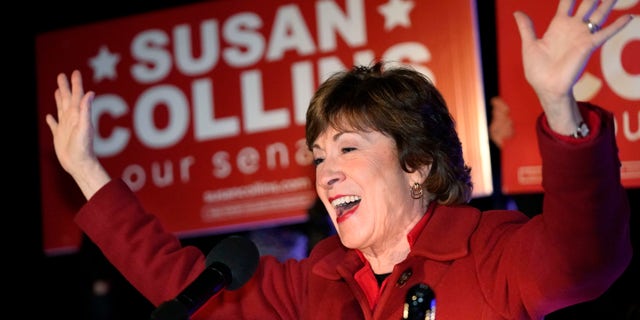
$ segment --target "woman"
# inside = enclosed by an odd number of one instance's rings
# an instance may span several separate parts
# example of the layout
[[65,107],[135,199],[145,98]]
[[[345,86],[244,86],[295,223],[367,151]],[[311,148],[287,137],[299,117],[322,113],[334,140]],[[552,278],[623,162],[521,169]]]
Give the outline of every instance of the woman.
[[[192,315],[194,319],[401,319],[406,292],[416,284],[427,284],[437,296],[437,319],[540,319],[555,310],[597,297],[604,292],[628,265],[631,255],[628,200],[621,185],[612,114],[592,104],[575,102],[571,89],[593,51],[627,24],[632,16],[625,16],[600,29],[615,2],[585,0],[575,9],[572,0],[560,0],[557,11],[542,39],[536,38],[530,18],[518,11],[514,14],[521,35],[526,78],[537,94],[544,112],[538,120],[536,128],[543,162],[544,213],[530,219],[518,211],[480,211],[467,205],[472,188],[454,123],[440,94],[424,76],[409,68],[387,68],[381,63],[337,74],[321,85],[308,107],[306,136],[316,164],[316,189],[338,233],[318,243],[306,259],[282,262],[264,255],[254,276],[238,290],[220,292]],[[88,200],[74,220],[130,282],[156,306],[174,298],[205,269],[206,258],[196,247],[183,247],[174,235],[164,230],[156,218],[145,211],[121,179],[111,179],[91,150],[92,129],[89,115],[93,92],[84,93],[79,71],[72,72],[70,88],[65,75],[60,73],[55,98],[58,109],[58,120],[49,114],[46,120],[52,132],[57,156],[63,168],[73,177]]]

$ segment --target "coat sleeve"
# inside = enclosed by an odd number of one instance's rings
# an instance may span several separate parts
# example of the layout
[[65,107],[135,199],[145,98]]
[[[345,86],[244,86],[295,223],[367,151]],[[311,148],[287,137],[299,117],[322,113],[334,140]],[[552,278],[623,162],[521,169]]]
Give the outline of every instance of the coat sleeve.
[[122,180],[114,179],[97,192],[81,209],[75,217],[75,222],[83,231],[101,250],[105,256],[141,294],[156,306],[175,297],[205,269],[205,255],[196,247],[183,247],[177,237],[165,229],[157,218],[144,210],[134,194]]
[[[113,180],[96,193],[81,209],[74,220],[93,242],[98,246],[105,256],[136,289],[156,306],[174,298],[203,271],[206,265],[206,258],[199,248],[191,246],[183,246],[174,234],[164,229],[157,217],[145,211],[133,193],[122,180]],[[216,296],[212,297],[193,314],[193,319],[226,319],[237,318],[294,319],[298,318],[303,299],[307,263],[290,259],[283,264],[271,256],[262,256],[257,270],[250,280],[237,290],[222,290]]]
[[[632,254],[630,232],[630,208],[626,192],[621,183],[620,170],[621,166],[616,142],[613,114],[593,105],[582,103],[581,107],[591,114],[596,114],[600,120],[595,122],[597,135],[587,142],[574,144],[558,141],[551,132],[542,130],[542,117],[538,122],[538,136],[543,166],[542,173],[542,183],[545,194],[543,209],[544,214],[540,216],[544,226],[547,244],[558,259],[565,260],[573,282],[584,284],[576,286],[578,292],[587,292],[583,299],[593,299],[601,294],[619,277],[630,262]],[[550,280],[546,286],[554,287]]]
[[536,126],[539,149],[542,161],[543,212],[526,221],[512,220],[508,214],[498,211],[487,212],[472,241],[475,254],[476,266],[483,292],[495,309],[507,318],[519,318],[523,316],[533,319],[540,319],[552,312],[565,307],[597,298],[607,290],[624,271],[630,263],[632,254],[630,234],[630,209],[628,199],[620,178],[620,162],[615,137],[613,115],[604,109],[581,102],[580,107],[590,120],[591,134],[586,139],[574,140],[556,135],[546,126],[544,115],[539,118]]
[[512,243],[520,249],[519,263],[513,263],[519,269],[510,271],[517,276],[513,278],[522,297],[526,309],[541,311],[545,314],[570,305],[594,299],[603,294],[624,271],[630,262],[632,254],[630,235],[630,209],[626,192],[621,183],[618,150],[615,138],[613,114],[592,104],[580,103],[581,110],[592,120],[592,136],[581,141],[568,141],[563,137],[559,137],[545,126],[545,119],[543,115],[537,121],[537,134],[542,162],[542,184],[544,192],[543,213],[535,217],[521,229]]

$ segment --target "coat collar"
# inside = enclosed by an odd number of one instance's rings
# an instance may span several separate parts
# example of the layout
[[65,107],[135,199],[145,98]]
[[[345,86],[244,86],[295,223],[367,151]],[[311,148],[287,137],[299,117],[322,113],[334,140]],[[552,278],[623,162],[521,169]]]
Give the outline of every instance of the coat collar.
[[438,205],[422,233],[418,236],[410,254],[416,256],[423,256],[429,259],[441,261],[446,261],[460,258],[469,254],[469,247],[470,239],[479,222],[481,214],[479,210],[470,206],[444,206]]
[[[469,254],[469,248],[470,238],[479,223],[481,212],[477,209],[468,205],[458,206],[447,206],[437,205],[423,230],[417,237],[409,256],[421,256],[431,260],[444,261],[457,259]],[[361,268],[363,264],[357,253],[344,247],[340,242],[339,237],[335,235],[316,244],[311,257],[315,257],[317,261],[313,268],[314,273],[325,278],[336,280],[342,278],[338,272],[352,274]]]

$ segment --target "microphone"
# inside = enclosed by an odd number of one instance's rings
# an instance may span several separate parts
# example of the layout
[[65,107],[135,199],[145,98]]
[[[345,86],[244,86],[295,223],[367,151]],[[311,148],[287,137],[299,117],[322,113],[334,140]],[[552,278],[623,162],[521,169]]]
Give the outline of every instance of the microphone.
[[241,287],[253,276],[259,261],[259,251],[253,242],[240,236],[230,236],[220,241],[210,252],[206,258],[207,268],[174,299],[165,302],[158,306],[151,314],[151,320],[186,320],[209,299],[225,288],[235,290]]
[[403,319],[412,320],[434,320],[436,308],[435,305],[435,293],[429,286],[423,283],[418,283],[408,290],[405,300],[403,314]]

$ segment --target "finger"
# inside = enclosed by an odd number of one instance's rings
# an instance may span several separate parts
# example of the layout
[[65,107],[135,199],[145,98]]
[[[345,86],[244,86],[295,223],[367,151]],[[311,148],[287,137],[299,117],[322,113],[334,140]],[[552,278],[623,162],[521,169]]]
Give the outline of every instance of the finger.
[[62,96],[61,89],[57,88],[54,93],[54,97],[56,105],[58,112],[62,107]]
[[70,88],[67,76],[64,73],[60,73],[57,78],[58,87],[54,93],[57,108],[58,116],[59,118],[62,113],[66,112],[70,106],[71,91]]
[[599,0],[583,0],[578,7],[576,12],[574,16],[583,20],[590,19],[593,13],[597,7]]
[[89,113],[93,99],[95,95],[93,91],[90,91],[86,93],[82,98],[80,106],[81,106],[82,112],[86,112]]
[[600,46],[606,41],[617,33],[621,30],[633,19],[633,15],[627,14],[616,19],[615,21],[604,28],[593,34],[594,40],[596,46]]
[[558,5],[556,13],[556,15],[564,15],[564,16],[572,14],[574,3],[575,0],[561,0]]
[[45,120],[52,133],[55,133],[55,131],[57,127],[58,124],[54,117],[50,114],[47,114],[45,118]]
[[63,73],[59,73],[57,78],[58,82],[58,90],[60,91],[61,97],[65,98],[64,97],[69,95],[71,91],[70,89],[69,91],[69,83],[67,80],[67,75]]
[[536,36],[532,21],[531,20],[528,15],[520,11],[515,11],[514,15],[520,36],[523,43],[530,42],[536,40]]
[[85,126],[91,126],[91,106],[95,93],[91,91],[89,92],[88,92],[82,97],[80,105],[80,119],[82,119],[81,123],[84,131],[88,128]]
[[79,70],[74,70],[71,75],[71,89],[72,105],[76,105],[80,103],[84,96],[84,92],[82,78],[81,74]]
[[616,2],[615,0],[602,0],[599,6],[595,6],[590,14],[584,17],[593,23],[595,23],[599,26],[602,26],[606,21],[608,17]]
[[83,85],[82,78],[81,74],[79,70],[74,70],[71,75],[71,78],[72,92],[77,93],[81,96],[84,94],[83,91]]

